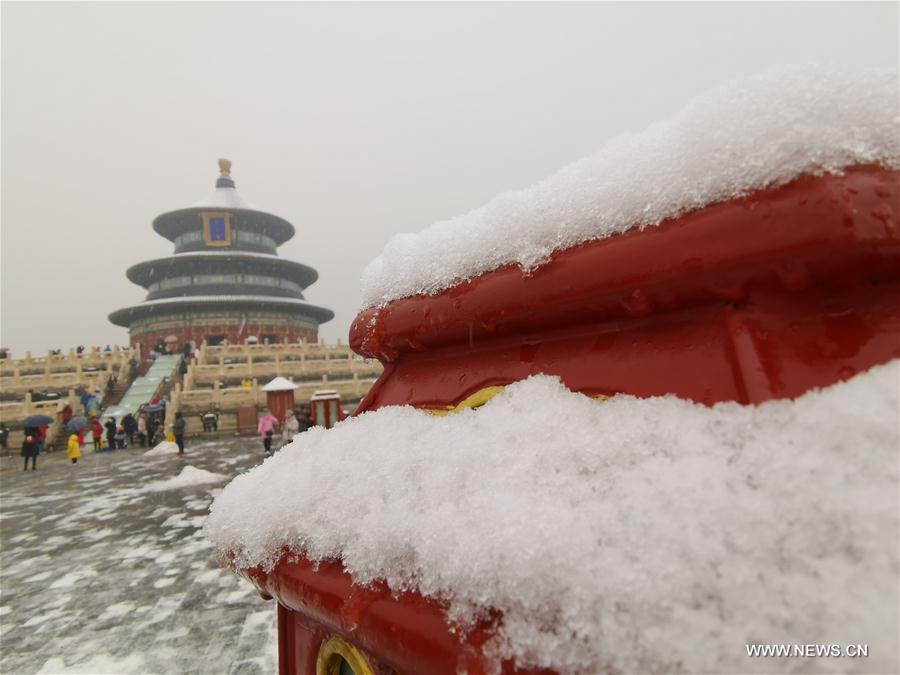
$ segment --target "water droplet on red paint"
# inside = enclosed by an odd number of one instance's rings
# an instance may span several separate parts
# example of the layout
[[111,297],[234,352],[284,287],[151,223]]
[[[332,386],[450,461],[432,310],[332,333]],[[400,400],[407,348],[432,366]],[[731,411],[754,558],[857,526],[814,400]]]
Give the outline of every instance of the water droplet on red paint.
[[652,302],[648,295],[640,289],[635,289],[623,303],[626,312],[629,316],[636,317],[644,316],[650,313],[652,309]]

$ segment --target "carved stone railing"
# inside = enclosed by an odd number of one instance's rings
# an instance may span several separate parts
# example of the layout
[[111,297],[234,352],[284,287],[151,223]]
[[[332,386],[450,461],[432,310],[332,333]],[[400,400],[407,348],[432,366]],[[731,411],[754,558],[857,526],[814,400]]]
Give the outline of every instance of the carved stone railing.
[[[179,410],[186,413],[202,412],[209,410],[229,411],[245,405],[266,406],[266,392],[261,389],[256,379],[250,387],[221,387],[215,382],[211,388],[184,390],[177,384],[172,393],[172,400],[169,407],[173,413]],[[334,380],[323,375],[321,379],[313,382],[298,382],[299,386],[295,393],[295,399],[298,405],[308,402],[314,391],[325,388],[335,389],[345,401],[359,401],[375,382],[377,376],[361,377],[355,374],[347,379]]]
[[40,372],[49,374],[67,372],[76,372],[79,366],[83,369],[89,367],[99,370],[108,369],[109,364],[113,364],[116,369],[129,362],[133,358],[140,363],[140,351],[138,346],[126,349],[114,348],[109,352],[102,352],[88,351],[78,354],[71,348],[67,354],[53,354],[49,352],[44,356],[34,358],[29,351],[24,358],[0,359],[0,377],[14,377],[17,373],[21,375],[34,374]]
[[0,390],[5,394],[23,398],[28,391],[60,391],[75,388],[104,389],[109,378],[114,373],[123,374],[131,360],[140,361],[139,348],[121,349],[117,348],[110,352],[86,352],[79,355],[73,349],[66,355],[56,355],[48,353],[45,357],[34,358],[28,353],[25,358],[0,360]]
[[33,402],[30,394],[26,393],[22,400],[0,402],[0,422],[13,426],[19,425],[23,419],[34,414],[45,414],[55,418],[60,411],[68,404],[77,412],[78,399],[75,393],[74,389],[70,389],[67,397],[54,400]]

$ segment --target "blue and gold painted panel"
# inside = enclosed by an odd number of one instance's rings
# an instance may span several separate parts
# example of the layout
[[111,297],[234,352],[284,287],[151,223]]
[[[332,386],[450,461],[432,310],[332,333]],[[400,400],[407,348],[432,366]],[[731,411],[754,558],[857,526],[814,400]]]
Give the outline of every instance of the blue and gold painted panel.
[[202,212],[201,216],[203,224],[203,238],[207,247],[231,247],[232,241],[231,214],[226,212]]

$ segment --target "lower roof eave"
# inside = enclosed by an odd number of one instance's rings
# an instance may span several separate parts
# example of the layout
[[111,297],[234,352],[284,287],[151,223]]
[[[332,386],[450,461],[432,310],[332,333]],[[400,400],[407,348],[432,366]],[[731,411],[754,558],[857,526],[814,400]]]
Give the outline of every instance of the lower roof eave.
[[305,315],[320,324],[324,323],[334,318],[333,311],[297,299],[273,296],[239,295],[229,296],[186,296],[147,301],[141,304],[116,310],[107,317],[112,324],[128,328],[135,321],[152,314],[163,314],[169,311],[202,310],[207,311],[214,309],[267,309]]

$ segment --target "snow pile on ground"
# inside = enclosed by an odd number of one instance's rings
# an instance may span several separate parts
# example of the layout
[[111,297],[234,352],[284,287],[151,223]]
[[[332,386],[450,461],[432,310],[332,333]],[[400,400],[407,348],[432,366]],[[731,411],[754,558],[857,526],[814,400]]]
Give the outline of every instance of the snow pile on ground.
[[156,456],[173,454],[178,452],[178,446],[175,442],[163,441],[151,449],[143,453],[144,456]]
[[527,271],[542,263],[555,251],[638,227],[650,226],[698,208],[767,187],[781,185],[802,174],[832,172],[861,162],[900,166],[898,135],[898,71],[806,67],[775,71],[717,89],[694,100],[674,119],[653,125],[640,134],[628,134],[612,139],[599,153],[576,162],[528,189],[503,193],[484,206],[459,217],[435,223],[418,234],[395,234],[381,254],[365,268],[362,280],[363,307],[380,306],[391,300],[417,294],[431,294],[513,262]]
[[217,482],[228,479],[227,476],[201,469],[188,465],[183,469],[179,475],[167,480],[150,483],[145,488],[150,491],[160,491],[171,490]]
[[746,643],[868,642],[869,659],[841,660],[841,670],[887,671],[896,668],[898,623],[898,366],[896,361],[822,391],[748,408],[729,402],[709,408],[673,397],[642,399],[620,394],[601,404],[566,389],[555,377],[536,376],[512,385],[480,409],[440,418],[408,407],[389,407],[347,420],[331,430],[311,429],[265,463],[234,479],[212,505],[205,532],[220,553],[235,551],[239,566],[270,565],[285,544],[313,559],[341,559],[359,584],[385,578],[393,589],[417,588],[425,595],[448,599],[452,618],[466,625],[492,607],[503,611],[503,627],[488,649],[502,657],[513,656],[521,666],[550,667],[562,672],[741,672],[795,667],[797,660],[747,662]]

